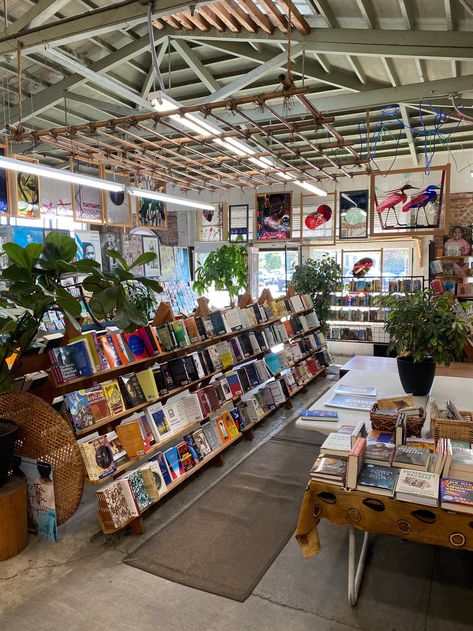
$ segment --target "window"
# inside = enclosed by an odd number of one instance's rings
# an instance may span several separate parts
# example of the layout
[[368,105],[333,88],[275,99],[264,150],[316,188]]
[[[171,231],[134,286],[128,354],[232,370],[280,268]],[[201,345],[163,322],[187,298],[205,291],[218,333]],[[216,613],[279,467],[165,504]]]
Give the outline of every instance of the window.
[[296,248],[292,250],[258,250],[258,297],[264,288],[268,288],[271,292],[272,296],[276,298],[286,293],[287,285],[290,281],[295,267],[298,263],[299,259],[299,252]]
[[[209,300],[209,306],[214,307],[218,309],[222,309],[229,306],[230,300],[228,292],[224,291],[216,291],[214,285],[207,291],[205,295]],[[196,253],[195,257],[195,268],[203,264],[208,255],[208,251],[204,253]]]

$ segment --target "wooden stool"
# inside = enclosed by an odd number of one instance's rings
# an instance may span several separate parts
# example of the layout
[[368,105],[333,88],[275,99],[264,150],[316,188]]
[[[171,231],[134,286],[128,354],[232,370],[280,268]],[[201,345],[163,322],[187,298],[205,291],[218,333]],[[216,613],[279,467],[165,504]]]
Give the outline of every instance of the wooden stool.
[[2,487],[0,487],[0,561],[9,559],[20,553],[28,544],[27,496],[26,481],[17,477],[13,477]]

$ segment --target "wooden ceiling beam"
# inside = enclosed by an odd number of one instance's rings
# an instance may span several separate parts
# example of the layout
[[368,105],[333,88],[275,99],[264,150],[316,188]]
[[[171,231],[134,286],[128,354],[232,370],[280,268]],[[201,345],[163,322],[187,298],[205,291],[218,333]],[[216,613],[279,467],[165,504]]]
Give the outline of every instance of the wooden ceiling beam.
[[225,3],[238,20],[243,26],[246,29],[250,32],[255,33],[258,31],[258,27],[253,20],[250,15],[243,10],[234,0],[225,0]]
[[181,23],[184,28],[191,31],[195,31],[196,27],[196,25],[190,20],[181,12],[176,14],[173,17]]
[[260,5],[267,13],[269,17],[278,29],[279,29],[284,33],[288,33],[288,23],[286,17],[283,15],[272,1],[273,0],[258,0]]
[[160,30],[166,27],[166,25],[161,19],[157,19],[152,21],[153,25],[156,29]]
[[165,22],[170,26],[178,30],[182,30],[182,26],[180,22],[175,18],[171,15],[167,15],[169,16],[163,16],[161,19]]
[[206,6],[198,6],[196,12],[200,14],[213,26],[220,32],[224,32],[226,29],[226,27],[222,20],[210,10],[210,8]]
[[271,34],[274,32],[274,26],[268,18],[257,6],[252,0],[240,0],[240,4],[244,6],[247,9],[248,13],[257,25],[266,33]]
[[210,29],[210,25],[208,21],[195,9],[192,15],[190,10],[181,12],[182,16],[183,15],[197,27],[200,31],[204,32],[208,32]]
[[310,25],[291,0],[278,0],[278,4],[283,7],[286,11],[289,20],[289,11],[291,15],[291,22],[295,27],[301,35],[306,35],[310,33],[311,29]]
[[236,18],[231,15],[223,3],[214,3],[210,5],[209,9],[213,11],[224,23],[230,30],[230,31],[238,33],[241,32],[241,23],[236,20]]

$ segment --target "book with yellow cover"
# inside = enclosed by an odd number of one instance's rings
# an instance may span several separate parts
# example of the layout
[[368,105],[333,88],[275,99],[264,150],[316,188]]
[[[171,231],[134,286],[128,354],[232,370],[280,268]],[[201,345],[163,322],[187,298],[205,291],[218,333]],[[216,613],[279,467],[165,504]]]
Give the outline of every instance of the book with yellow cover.
[[154,376],[153,368],[149,368],[136,373],[136,376],[146,399],[146,401],[153,401],[159,398],[159,393]]
[[413,399],[412,395],[406,394],[401,395],[382,398],[378,398],[376,403],[379,410],[403,410],[407,408],[415,407],[414,399]]
[[126,408],[120,389],[118,382],[116,380],[113,380],[102,383],[102,389],[109,406],[110,412],[112,416],[123,412]]
[[141,424],[139,418],[135,418],[130,420],[126,420],[116,427],[116,431],[123,447],[130,458],[136,458],[145,455],[145,444]]

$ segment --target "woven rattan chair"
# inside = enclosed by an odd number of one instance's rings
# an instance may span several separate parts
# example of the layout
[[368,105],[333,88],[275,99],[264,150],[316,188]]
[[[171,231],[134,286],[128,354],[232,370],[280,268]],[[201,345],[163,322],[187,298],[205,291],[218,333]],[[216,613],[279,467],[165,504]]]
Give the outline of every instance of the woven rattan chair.
[[83,491],[84,481],[84,470],[82,458],[74,435],[66,420],[46,402],[29,393],[9,393],[0,395],[0,416],[15,421],[20,427],[15,454],[47,462],[52,466],[53,474],[58,525],[63,524],[73,515],[79,506]]

